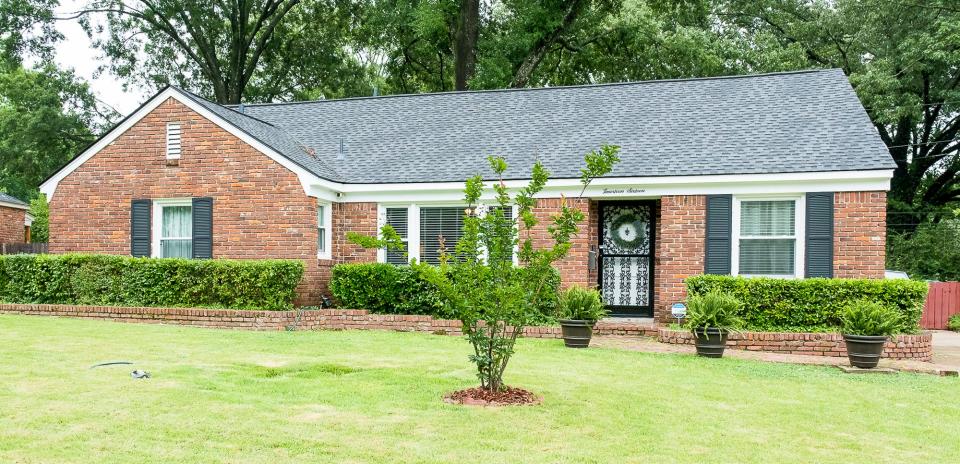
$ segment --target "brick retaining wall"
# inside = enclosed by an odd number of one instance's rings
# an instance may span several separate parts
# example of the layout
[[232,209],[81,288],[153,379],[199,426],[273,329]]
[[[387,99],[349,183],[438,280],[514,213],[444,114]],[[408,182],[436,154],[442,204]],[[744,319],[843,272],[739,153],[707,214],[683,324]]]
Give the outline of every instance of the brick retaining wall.
[[[0,313],[88,318],[123,322],[171,324],[213,328],[276,331],[295,325],[298,330],[387,330],[454,335],[462,335],[460,321],[437,319],[421,315],[402,315],[372,314],[365,310],[330,309],[297,311],[277,311],[136,307],[116,307],[28,304],[0,304]],[[599,322],[594,332],[599,335],[657,336],[656,326],[627,323]],[[525,327],[524,336],[534,338],[561,338],[560,328],[555,326]]]
[[[727,347],[733,349],[805,355],[843,357],[848,356],[842,335],[833,333],[780,333],[758,332],[743,332],[729,334]],[[932,361],[932,336],[929,332],[919,335],[899,335],[895,341],[887,341],[882,357],[900,359],[911,359],[926,361]],[[694,344],[694,338],[690,332],[665,328],[660,328],[657,341],[670,344]]]

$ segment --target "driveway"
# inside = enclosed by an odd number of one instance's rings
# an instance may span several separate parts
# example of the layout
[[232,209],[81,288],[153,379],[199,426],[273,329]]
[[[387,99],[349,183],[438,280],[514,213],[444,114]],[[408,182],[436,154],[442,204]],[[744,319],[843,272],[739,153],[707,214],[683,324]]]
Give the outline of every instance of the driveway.
[[960,333],[949,331],[932,331],[933,335],[933,361],[934,363],[952,367],[960,371]]

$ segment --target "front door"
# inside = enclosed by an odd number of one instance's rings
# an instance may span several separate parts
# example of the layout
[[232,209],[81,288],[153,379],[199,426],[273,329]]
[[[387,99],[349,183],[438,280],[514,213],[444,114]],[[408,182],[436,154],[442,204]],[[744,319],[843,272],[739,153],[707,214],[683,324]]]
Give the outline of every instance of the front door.
[[632,201],[630,202],[600,202],[599,267],[599,284],[604,302],[608,307],[613,315],[652,317],[652,296],[654,269],[654,234],[655,228],[654,201]]

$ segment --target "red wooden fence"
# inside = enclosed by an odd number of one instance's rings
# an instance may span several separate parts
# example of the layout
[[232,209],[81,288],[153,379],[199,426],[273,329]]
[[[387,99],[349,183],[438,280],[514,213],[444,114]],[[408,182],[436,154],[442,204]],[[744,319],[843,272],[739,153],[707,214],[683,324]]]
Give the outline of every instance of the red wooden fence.
[[943,330],[947,328],[947,322],[949,317],[960,312],[960,282],[937,282],[930,284],[929,291],[920,324],[923,329],[938,330]]

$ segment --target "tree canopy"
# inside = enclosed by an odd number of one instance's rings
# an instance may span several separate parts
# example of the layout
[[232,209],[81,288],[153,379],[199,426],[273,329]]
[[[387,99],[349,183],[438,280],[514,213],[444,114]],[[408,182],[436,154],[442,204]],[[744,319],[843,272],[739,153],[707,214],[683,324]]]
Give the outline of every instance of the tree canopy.
[[[908,224],[937,219],[960,199],[960,8],[948,0],[921,0],[897,3],[881,0],[412,0],[90,0],[82,10],[58,19],[79,18],[105,57],[103,68],[132,84],[154,89],[174,83],[222,103],[326,98],[363,95],[595,83],[838,67],[845,71],[897,165],[890,195],[891,214]],[[0,50],[15,69],[24,54],[47,58],[60,36],[53,27],[55,0],[0,0]],[[69,82],[62,73],[44,65],[50,85]],[[3,130],[28,130],[17,120]],[[7,92],[18,92],[19,85],[7,81]],[[92,118],[72,112],[83,125]],[[41,87],[37,76],[25,80]]]

